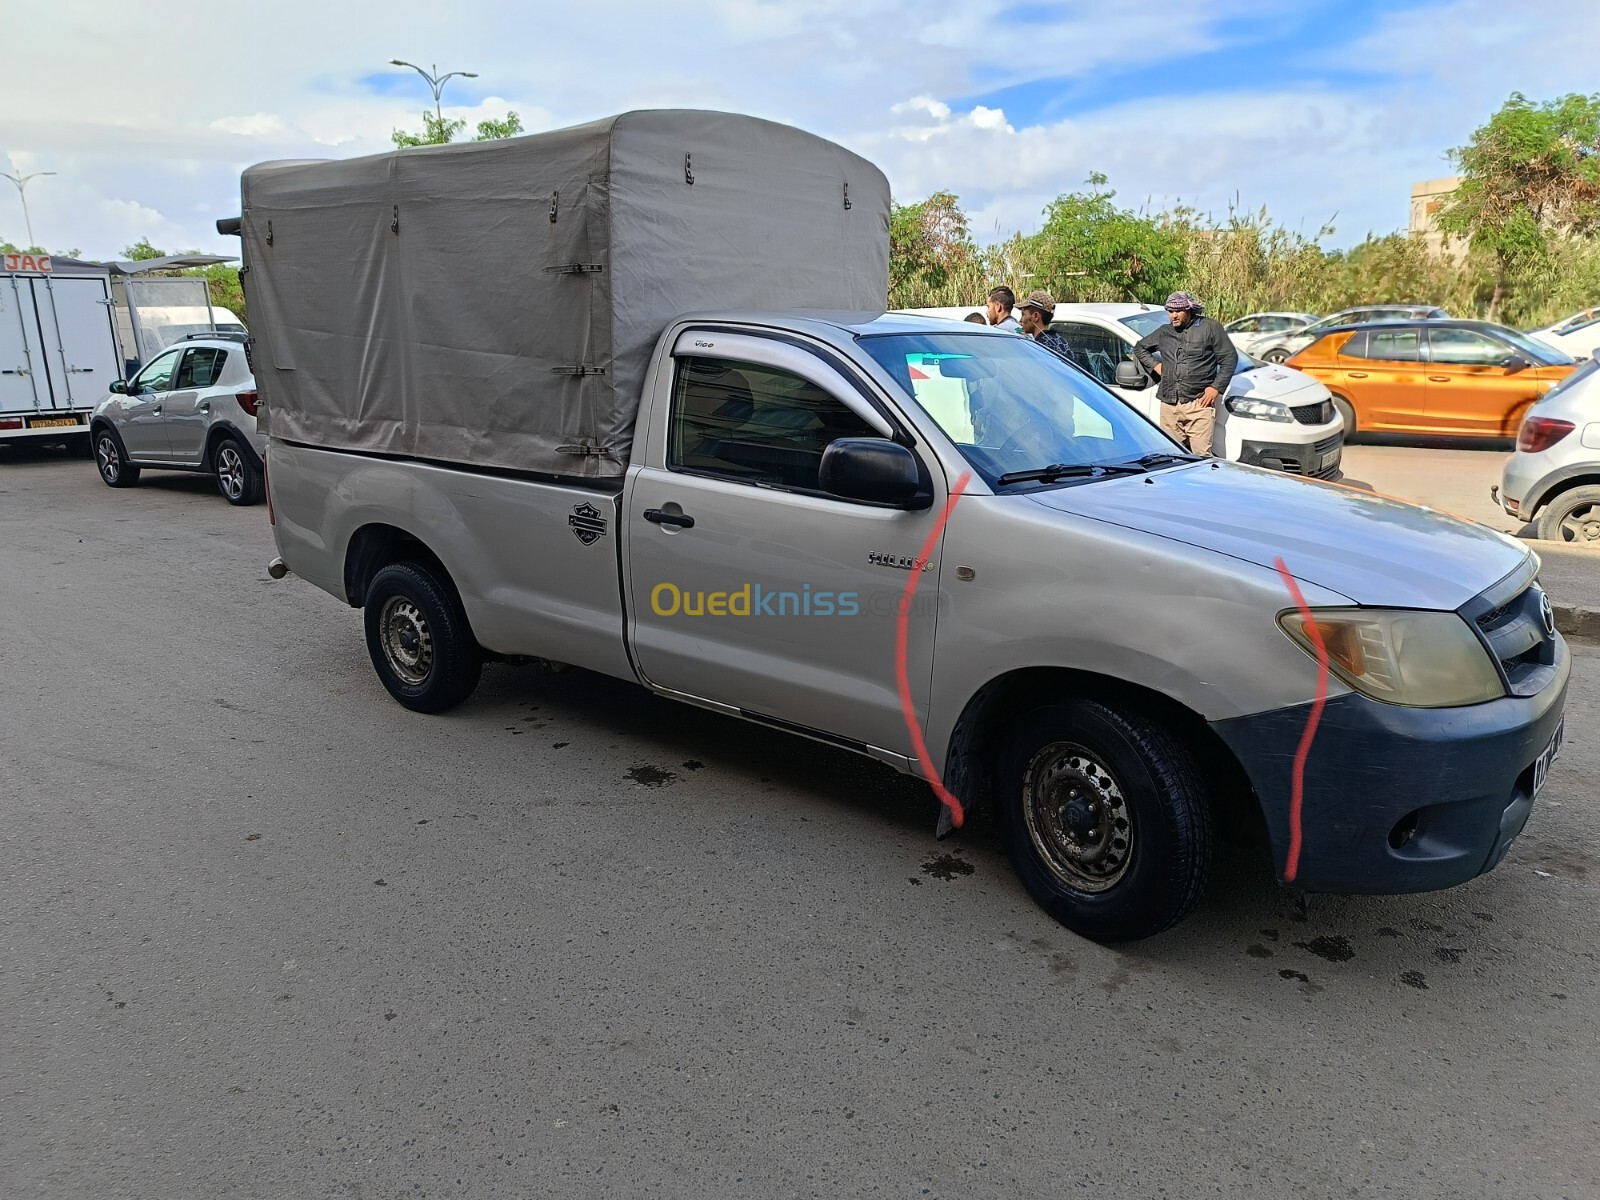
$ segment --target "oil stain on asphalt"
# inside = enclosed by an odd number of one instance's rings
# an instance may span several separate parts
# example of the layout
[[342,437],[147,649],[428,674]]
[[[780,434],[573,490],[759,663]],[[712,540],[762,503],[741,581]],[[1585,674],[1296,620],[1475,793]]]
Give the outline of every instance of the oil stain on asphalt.
[[921,865],[921,873],[946,881],[952,881],[958,876],[971,876],[975,871],[975,865],[951,853],[944,853],[928,860]]

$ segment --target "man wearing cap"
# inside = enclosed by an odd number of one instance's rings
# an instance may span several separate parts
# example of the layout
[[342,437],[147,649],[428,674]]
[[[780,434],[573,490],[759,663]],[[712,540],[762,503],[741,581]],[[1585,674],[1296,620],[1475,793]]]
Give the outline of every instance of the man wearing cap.
[[1056,304],[1052,296],[1044,290],[1035,290],[1024,300],[1020,309],[1022,332],[1043,346],[1070,362],[1075,362],[1069,345],[1064,338],[1050,330],[1049,326]]
[[1238,354],[1221,323],[1203,315],[1202,307],[1189,292],[1174,292],[1165,303],[1170,323],[1153,331],[1134,346],[1134,357],[1147,372],[1159,376],[1157,391],[1163,430],[1194,454],[1211,455],[1216,401],[1224,394],[1237,366]]

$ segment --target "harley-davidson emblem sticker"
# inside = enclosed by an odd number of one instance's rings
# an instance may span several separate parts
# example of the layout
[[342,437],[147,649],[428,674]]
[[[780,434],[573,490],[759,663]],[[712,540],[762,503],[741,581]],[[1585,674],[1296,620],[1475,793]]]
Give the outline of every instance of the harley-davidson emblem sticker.
[[578,540],[585,546],[592,545],[606,533],[606,520],[598,508],[586,502],[574,506],[569,519],[569,524]]

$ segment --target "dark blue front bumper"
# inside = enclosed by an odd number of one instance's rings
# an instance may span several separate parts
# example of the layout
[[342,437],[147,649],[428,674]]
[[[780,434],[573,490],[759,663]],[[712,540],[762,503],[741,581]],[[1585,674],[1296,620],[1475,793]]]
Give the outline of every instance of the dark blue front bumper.
[[[1327,701],[1304,771],[1301,854],[1295,885],[1311,891],[1347,893],[1405,893],[1448,888],[1497,866],[1525,824],[1532,806],[1534,765],[1556,735],[1564,710],[1571,659],[1565,644],[1557,640],[1555,679],[1534,697],[1510,697],[1466,708],[1424,709],[1393,706],[1350,693]],[[1241,762],[1259,798],[1272,843],[1276,872],[1282,876],[1289,840],[1289,815],[1293,761],[1312,706],[1303,706],[1217,722],[1212,727]]]

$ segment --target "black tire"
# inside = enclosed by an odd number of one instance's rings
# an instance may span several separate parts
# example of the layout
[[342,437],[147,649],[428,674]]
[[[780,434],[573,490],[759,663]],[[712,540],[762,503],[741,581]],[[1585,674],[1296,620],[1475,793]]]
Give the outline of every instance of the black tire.
[[415,712],[441,713],[461,703],[475,690],[481,674],[482,654],[451,586],[430,567],[416,562],[402,562],[383,567],[373,578],[366,592],[364,624],[369,655],[380,679],[396,701]]
[[1557,494],[1547,502],[1538,519],[1537,530],[1539,539],[1577,545],[1600,546],[1600,486],[1589,485],[1575,488]]
[[1353,406],[1347,399],[1335,393],[1332,397],[1332,402],[1344,421],[1344,436],[1346,440],[1355,436],[1358,431],[1358,427]]
[[264,495],[264,483],[262,471],[257,465],[249,450],[231,435],[224,435],[212,446],[210,462],[219,491],[230,504],[237,506],[250,506],[260,503]]
[[1276,364],[1283,364],[1291,356],[1291,352],[1285,348],[1281,347],[1275,347],[1270,349],[1262,356],[1265,362]]
[[101,478],[109,487],[122,488],[135,486],[139,481],[141,469],[128,463],[126,452],[120,437],[111,426],[103,426],[96,429],[92,435],[96,465]]
[[1014,868],[1033,897],[1054,919],[1082,936],[1104,942],[1140,939],[1170,928],[1194,908],[1209,881],[1214,857],[1213,804],[1197,761],[1188,748],[1134,708],[1084,699],[1072,699],[1028,711],[1017,723],[1001,755],[998,798],[1003,838]]

